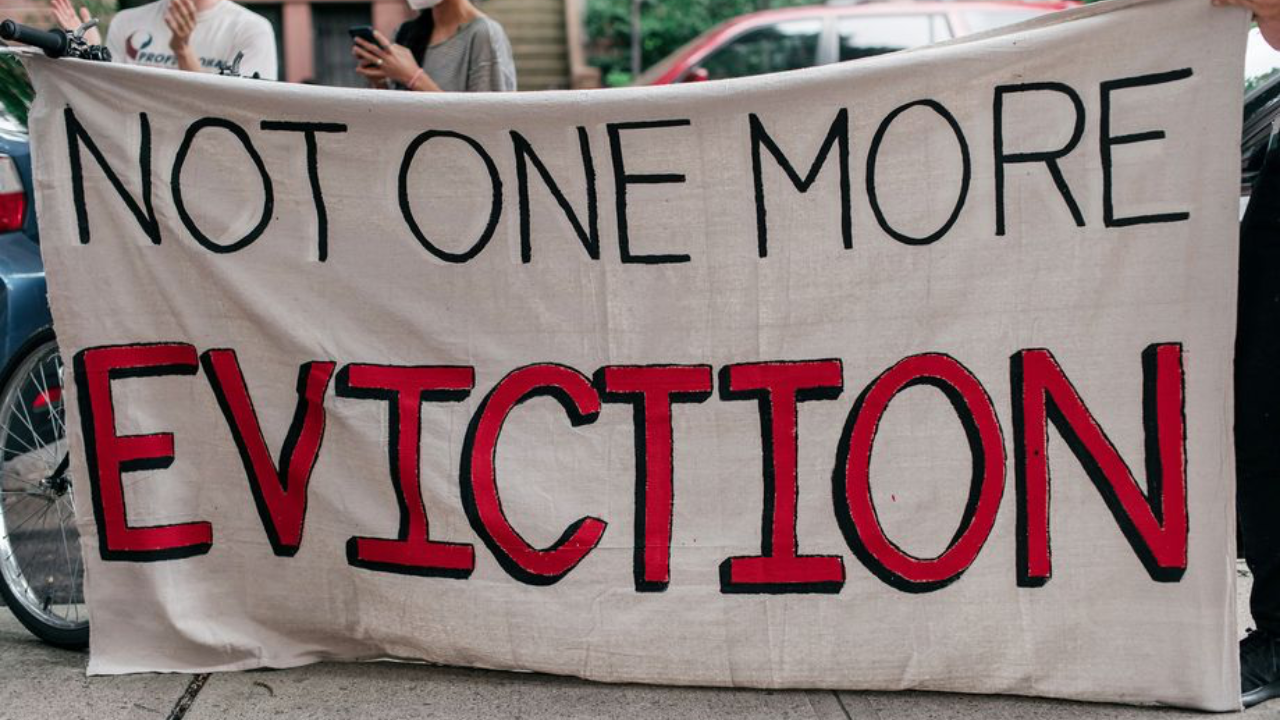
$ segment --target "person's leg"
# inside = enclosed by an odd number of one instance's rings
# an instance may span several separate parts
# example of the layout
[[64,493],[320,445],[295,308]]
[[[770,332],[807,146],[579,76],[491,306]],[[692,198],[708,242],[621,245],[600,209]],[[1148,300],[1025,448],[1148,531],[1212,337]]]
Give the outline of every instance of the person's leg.
[[1248,210],[1241,225],[1238,321],[1235,368],[1235,439],[1237,462],[1237,510],[1245,559],[1254,579],[1249,603],[1257,630],[1241,643],[1242,699],[1248,706],[1280,695],[1280,151],[1273,147],[1250,201]]

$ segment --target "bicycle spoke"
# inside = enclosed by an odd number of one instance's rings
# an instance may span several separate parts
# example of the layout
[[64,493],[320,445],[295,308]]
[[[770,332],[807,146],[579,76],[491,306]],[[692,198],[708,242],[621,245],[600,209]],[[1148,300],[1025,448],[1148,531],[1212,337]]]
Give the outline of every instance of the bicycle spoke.
[[46,475],[42,472],[37,479],[27,479],[31,473],[19,473],[13,470],[13,461],[9,464],[0,469],[0,482],[9,482],[21,484],[26,487],[38,489],[38,491],[44,491],[45,487],[44,480]]
[[[31,433],[33,442],[40,444],[40,436],[35,430],[32,422],[25,401],[20,405],[24,422]],[[52,461],[57,460],[44,452],[48,449],[48,445],[39,445],[39,448],[33,450],[33,452],[37,452]]]
[[49,399],[47,392],[47,380],[44,375],[43,367],[43,363],[41,363],[36,366],[36,371],[40,372],[40,378],[38,381],[34,373],[31,376],[31,382],[35,385],[38,392],[37,397],[44,397],[47,403]]
[[[17,474],[11,474],[8,476],[17,482],[43,492],[43,485],[39,482],[28,480]],[[0,479],[3,479],[3,474],[5,471],[0,470]]]
[[[45,398],[46,403],[46,407],[48,407],[55,434],[60,438],[65,437],[65,425],[62,424],[61,413],[55,403],[50,394],[50,390],[47,377],[45,371],[44,362],[38,366],[41,380],[38,386],[41,391],[41,396]],[[61,399],[59,399],[57,404],[61,405]]]
[[[83,593],[82,580],[83,555],[79,543],[79,535],[77,530],[73,543],[76,550],[73,554],[74,558],[71,565],[70,586],[70,599],[75,600],[77,596],[77,589],[79,592],[79,600],[84,601]],[[79,606],[81,602],[72,603],[75,611],[75,621],[79,622],[80,618]],[[73,507],[71,502],[68,500],[68,506]]]
[[[6,440],[10,438],[20,444],[27,452],[14,456],[16,457],[31,454],[36,454],[40,451],[28,444],[18,436],[12,432],[6,434]],[[0,445],[0,450],[4,450],[7,449],[7,441],[4,445]],[[32,430],[33,435],[34,437],[34,431]]]
[[[59,505],[58,515],[59,527],[63,549],[68,571],[72,571],[72,566],[71,555],[67,540],[65,524],[66,520],[62,513],[62,509]],[[75,580],[73,575],[69,575],[67,579],[68,584],[67,593],[68,600],[72,599],[74,594],[74,584]]]
[[[29,484],[39,484],[38,481],[29,480],[22,474],[13,469],[16,466],[20,466],[20,462],[14,462],[20,458],[29,457],[29,455],[16,456],[0,467],[0,479],[8,477],[25,482]],[[43,480],[43,473],[39,478]]]
[[[21,410],[21,414],[13,413],[20,420],[21,420],[30,433],[33,440],[38,436],[30,420],[30,416],[26,411],[25,404],[22,400],[22,394],[19,392],[19,401],[16,410]],[[30,450],[35,450],[31,446],[24,444]]]
[[[14,530],[21,526],[21,524],[10,526],[6,521],[5,526],[5,537],[11,535]],[[41,510],[42,506],[38,505],[34,511],[33,511],[25,518],[23,522],[30,520],[33,516]]]
[[39,515],[41,518],[48,513],[52,506],[52,504],[46,504],[42,510],[39,510],[29,516],[21,522],[8,530],[7,535],[11,535],[26,524]]
[[[28,403],[23,400],[21,407],[29,429],[32,433],[32,440],[38,445],[41,452],[50,449],[50,443],[42,443],[41,434],[34,429],[35,422],[30,413],[31,409]],[[35,388],[38,398],[43,397],[48,404],[49,400],[47,385],[42,385],[33,372],[29,378],[29,383]],[[36,369],[43,375],[42,365],[37,365]],[[48,405],[51,414],[53,410],[52,405]],[[51,457],[51,460],[56,460],[56,457]]]
[[44,369],[44,363],[40,363],[35,369],[39,374],[39,378],[33,373],[30,379],[37,389],[37,400],[43,398],[45,404],[44,407],[48,408],[51,417],[53,413],[53,401],[49,393],[48,383]]
[[[18,510],[19,504],[21,500],[16,501],[11,501],[8,505],[5,511],[9,514],[15,514]],[[4,533],[0,537],[8,537],[17,526],[10,527],[7,521],[4,524]],[[39,512],[43,504],[37,503],[36,508],[32,513]],[[31,517],[29,513],[28,518]]]
[[0,489],[0,496],[16,496],[35,497],[39,497],[43,495],[44,492],[27,490],[6,490]]
[[[75,563],[73,569],[73,581],[80,582],[82,583],[83,553],[78,551],[75,558]],[[81,587],[81,598],[83,601],[83,587]]]
[[[31,456],[37,458],[45,465],[47,470],[53,467],[48,457],[40,449],[33,447],[16,434],[12,432],[8,432],[4,438],[11,439],[23,447],[25,452],[15,454],[12,458],[8,458],[5,462],[11,462],[14,458]],[[9,450],[7,441],[0,445],[0,451]],[[34,431],[31,431],[34,438],[35,436]]]

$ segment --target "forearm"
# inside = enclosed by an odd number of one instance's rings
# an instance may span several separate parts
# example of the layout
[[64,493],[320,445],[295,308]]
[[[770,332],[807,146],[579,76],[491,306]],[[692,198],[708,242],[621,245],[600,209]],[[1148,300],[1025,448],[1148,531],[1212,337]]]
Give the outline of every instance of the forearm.
[[406,84],[406,89],[419,92],[442,92],[441,88],[423,71],[418,71]]
[[181,50],[173,52],[179,69],[184,71],[195,72],[205,72],[205,68],[201,64],[198,57],[191,47],[187,46]]
[[1273,17],[1269,18],[1257,17],[1256,19],[1260,31],[1263,37],[1272,48],[1280,49],[1280,17]]

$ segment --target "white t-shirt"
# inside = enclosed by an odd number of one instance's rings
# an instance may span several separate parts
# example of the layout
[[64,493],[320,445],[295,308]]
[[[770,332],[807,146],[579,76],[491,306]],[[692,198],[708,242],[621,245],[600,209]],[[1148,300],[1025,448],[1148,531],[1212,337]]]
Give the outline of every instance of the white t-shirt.
[[[255,72],[263,79],[276,80],[278,75],[275,37],[273,27],[267,19],[229,0],[219,0],[214,6],[197,14],[196,26],[189,43],[207,71],[216,72],[231,65],[239,51],[244,53],[240,66],[241,77],[252,77]],[[114,61],[158,67],[177,68],[177,62],[169,46],[171,33],[164,19],[170,0],[158,0],[140,7],[124,10],[115,15],[109,27],[106,42]]]

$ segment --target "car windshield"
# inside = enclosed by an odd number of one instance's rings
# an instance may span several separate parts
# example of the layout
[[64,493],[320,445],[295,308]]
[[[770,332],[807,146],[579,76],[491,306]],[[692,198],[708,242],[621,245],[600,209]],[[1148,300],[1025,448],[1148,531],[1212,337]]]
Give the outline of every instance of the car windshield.
[[1245,62],[1245,90],[1246,94],[1273,78],[1280,72],[1280,51],[1273,50],[1262,37],[1259,29],[1255,27],[1250,30],[1248,40]]
[[1273,124],[1280,113],[1280,52],[1272,50],[1255,27],[1249,34],[1246,56],[1244,79],[1245,92],[1241,148],[1242,154],[1242,193],[1247,194],[1261,170],[1271,142]]
[[996,10],[982,10],[966,11],[964,15],[969,32],[974,34],[983,32],[1037,17],[1045,12],[1040,9],[1000,9]]

